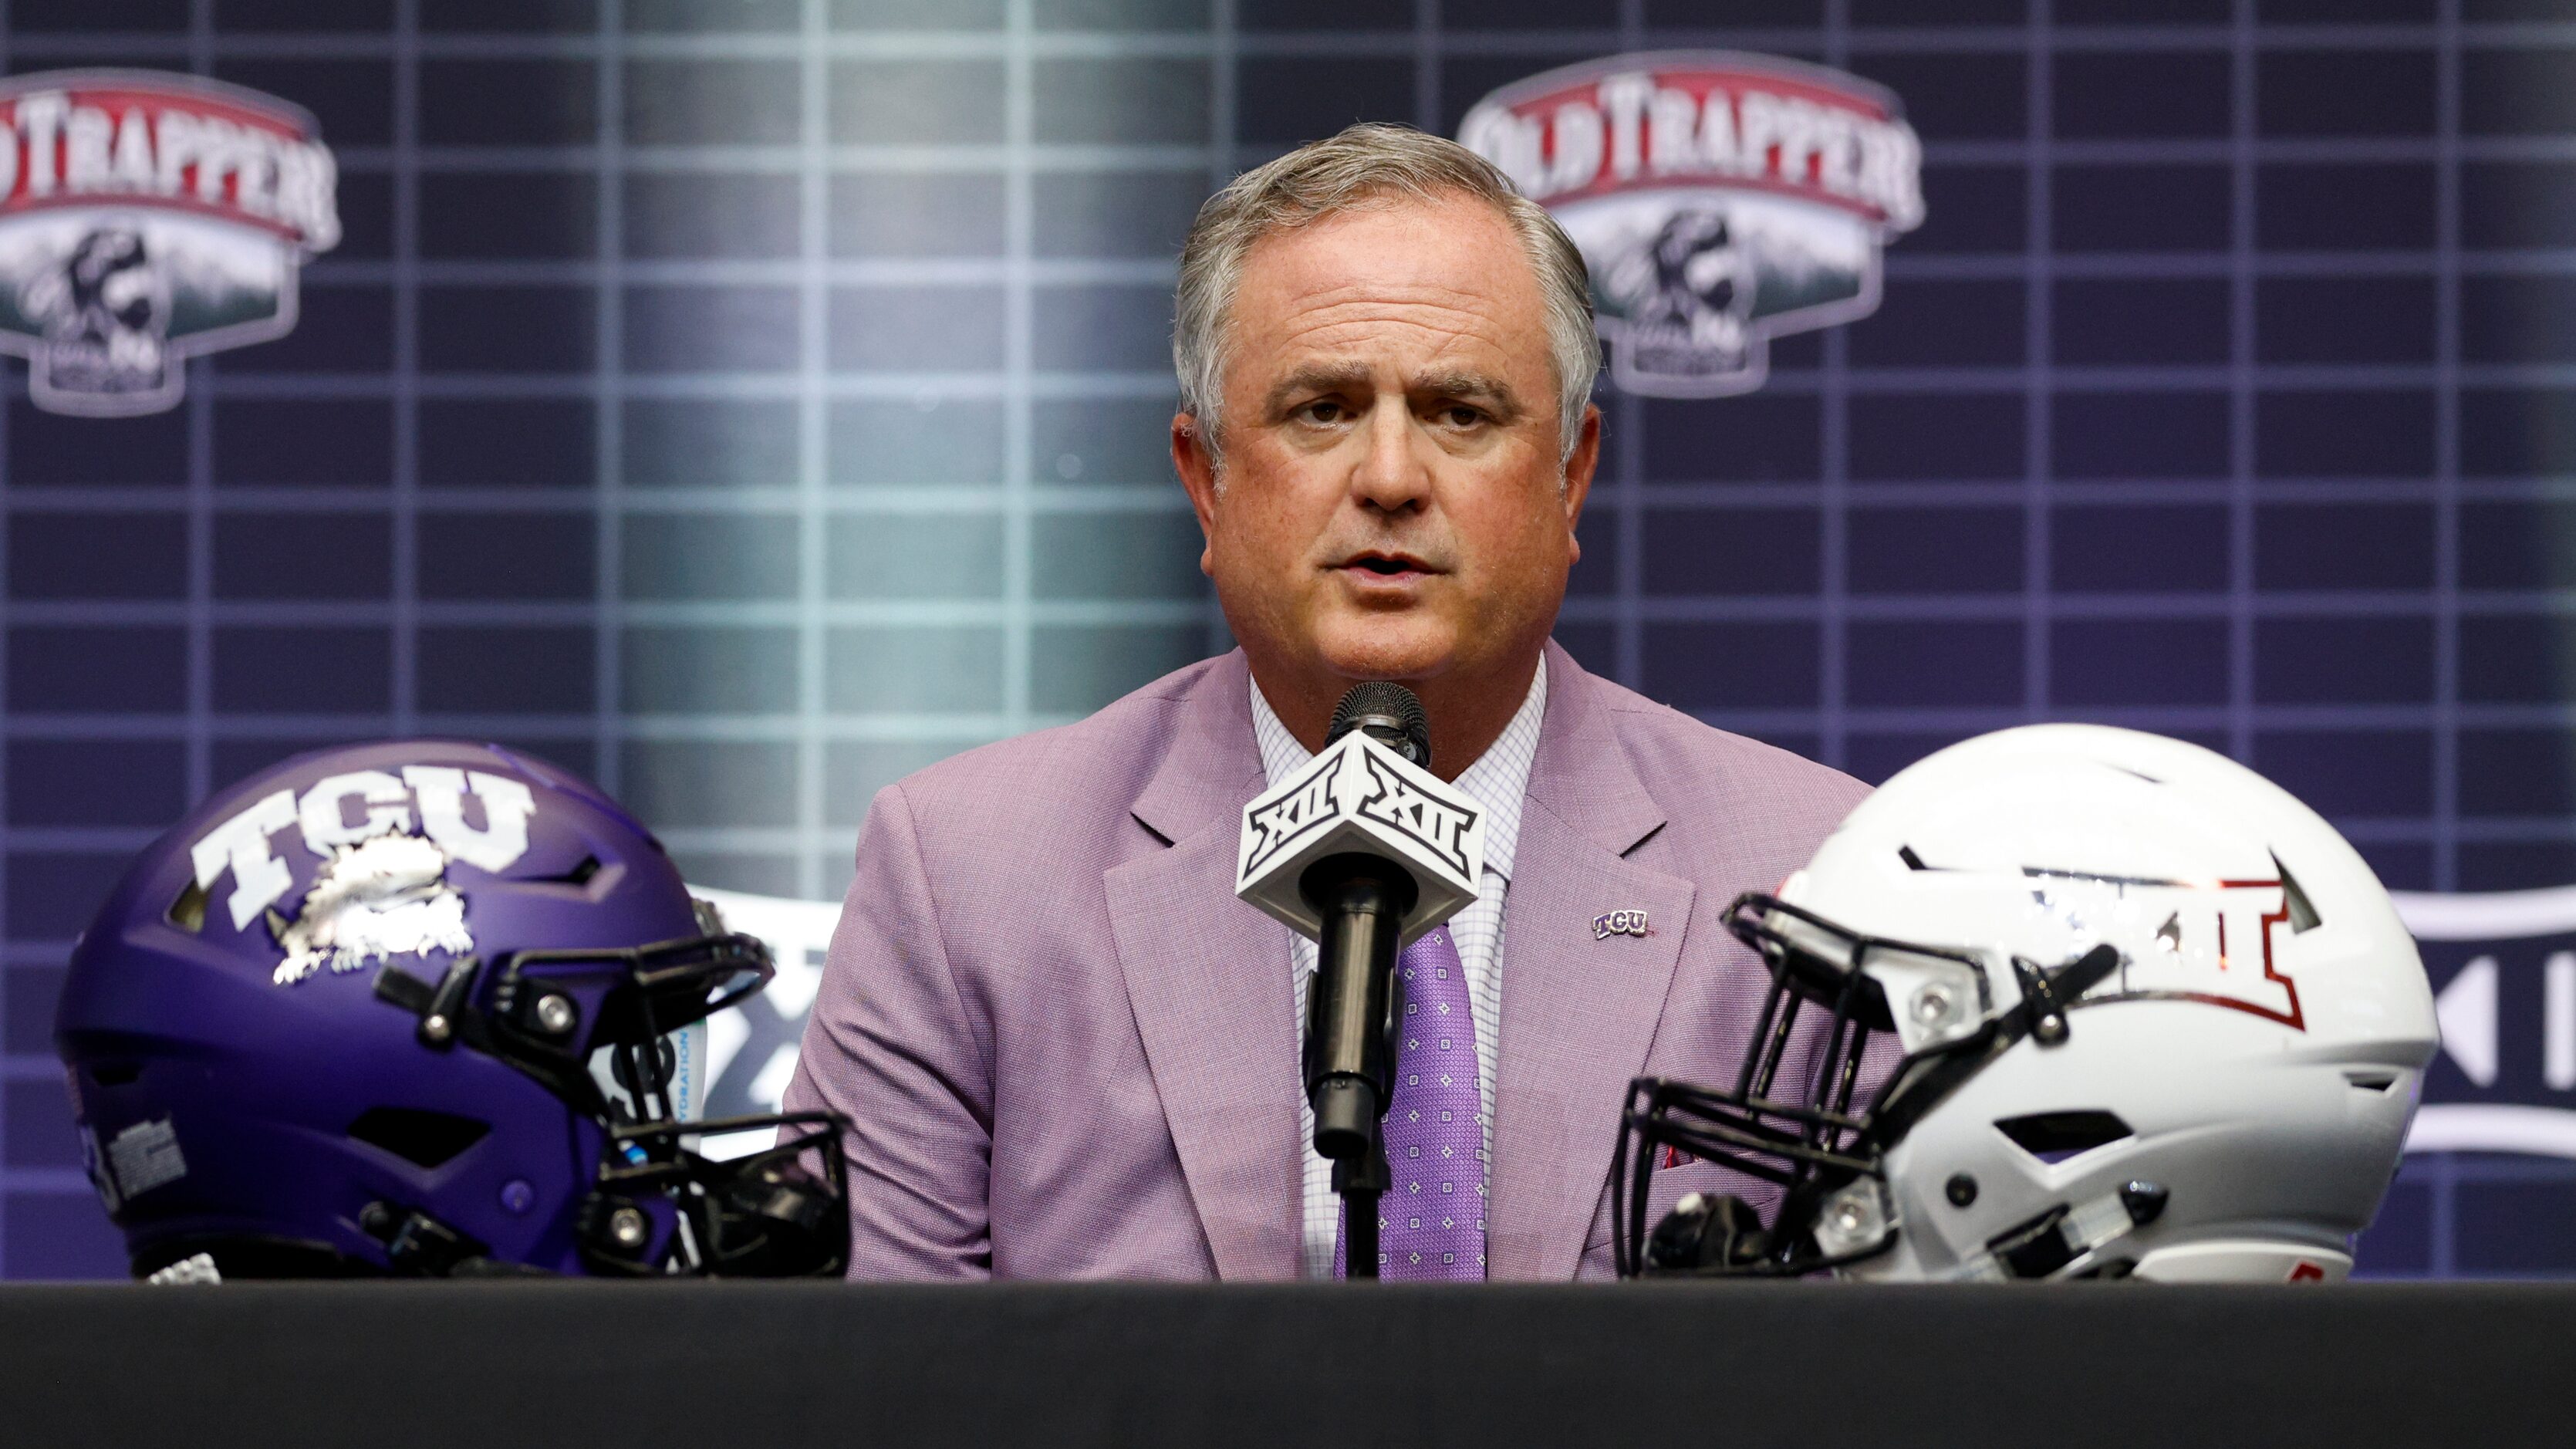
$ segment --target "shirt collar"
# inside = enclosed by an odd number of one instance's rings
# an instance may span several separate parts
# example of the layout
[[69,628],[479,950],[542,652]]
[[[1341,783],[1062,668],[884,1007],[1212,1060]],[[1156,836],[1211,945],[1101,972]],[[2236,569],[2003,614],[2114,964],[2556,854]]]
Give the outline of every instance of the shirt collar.
[[[1507,881],[1512,873],[1520,819],[1545,711],[1549,670],[1542,656],[1524,700],[1498,739],[1452,783],[1486,812],[1484,866]],[[1256,680],[1249,684],[1253,725],[1267,785],[1278,785],[1314,757],[1288,730],[1266,700]]]

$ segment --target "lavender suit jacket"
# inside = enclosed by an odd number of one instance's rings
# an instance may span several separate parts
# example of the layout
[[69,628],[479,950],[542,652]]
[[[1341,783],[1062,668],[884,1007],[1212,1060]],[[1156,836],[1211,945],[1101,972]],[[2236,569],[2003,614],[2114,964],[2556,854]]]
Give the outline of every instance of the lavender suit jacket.
[[[848,1114],[853,1277],[1283,1279],[1298,1274],[1300,1229],[1299,1048],[1286,930],[1231,894],[1241,808],[1264,783],[1250,722],[1246,662],[1239,651],[1177,671],[1075,724],[969,751],[890,786],[875,798],[786,1106]],[[1731,1083],[1766,976],[1719,919],[1739,891],[1774,888],[1865,793],[1857,781],[1783,751],[1717,731],[1585,671],[1550,644],[1550,688],[1506,903],[1489,1208],[1489,1275],[1497,1279],[1561,1280],[1609,1271],[1607,1179],[1625,1084],[1642,1071]],[[1657,1173],[1656,1211],[1695,1186],[1735,1186],[1705,1163]],[[1593,918],[1621,908],[1647,911],[1650,934],[1594,937]]]

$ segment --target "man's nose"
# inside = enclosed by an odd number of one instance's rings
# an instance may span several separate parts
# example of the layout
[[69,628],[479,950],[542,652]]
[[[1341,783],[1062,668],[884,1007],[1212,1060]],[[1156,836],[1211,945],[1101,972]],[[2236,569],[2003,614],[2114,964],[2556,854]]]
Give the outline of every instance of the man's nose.
[[1431,480],[1425,462],[1417,450],[1410,410],[1397,401],[1381,401],[1369,414],[1363,436],[1365,450],[1352,475],[1352,495],[1365,506],[1391,513],[1419,508],[1428,502]]

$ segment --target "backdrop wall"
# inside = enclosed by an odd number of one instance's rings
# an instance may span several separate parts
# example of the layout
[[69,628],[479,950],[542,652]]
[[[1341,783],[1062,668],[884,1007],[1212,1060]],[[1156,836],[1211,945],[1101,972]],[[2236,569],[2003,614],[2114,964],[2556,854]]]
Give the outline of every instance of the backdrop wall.
[[[1890,246],[1876,316],[1776,343],[1762,392],[1700,403],[1616,396],[1562,640],[1589,666],[1699,715],[1876,779],[1951,739],[2034,718],[2100,719],[2190,737],[2253,763],[2333,817],[2397,889],[2474,893],[2576,883],[2576,717],[2565,684],[2576,554],[2576,17],[2543,0],[1746,0],[1742,3],[1279,3],[1275,0],[13,0],[0,10],[0,70],[116,65],[217,76],[308,107],[339,161],[343,241],[303,269],[301,318],[286,338],[191,362],[178,408],[96,421],[36,411],[14,363],[1,428],[0,905],[7,991],[0,1001],[0,1275],[116,1273],[114,1242],[81,1174],[48,1036],[63,956],[123,859],[213,786],[317,743],[420,731],[500,739],[589,773],[639,811],[704,886],[829,901],[873,790],[958,748],[1069,719],[1224,643],[1163,449],[1172,255],[1199,200],[1236,170],[1363,117],[1447,131],[1488,90],[1552,66],[1627,50],[1707,46],[1809,58],[1890,86],[1924,140],[1926,223]],[[2405,1168],[2363,1266],[2404,1274],[2576,1272],[2576,1166],[2554,1157],[2423,1153]],[[2544,940],[2495,948],[2433,951],[2437,986],[2485,952],[2505,1022],[2484,1081],[2446,1057],[2435,1096],[2571,1106],[2543,1056]]]

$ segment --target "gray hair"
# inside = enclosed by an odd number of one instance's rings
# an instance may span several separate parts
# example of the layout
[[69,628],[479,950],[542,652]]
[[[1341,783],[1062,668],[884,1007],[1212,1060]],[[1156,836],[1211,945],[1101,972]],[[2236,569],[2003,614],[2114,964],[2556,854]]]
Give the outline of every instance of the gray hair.
[[1560,395],[1560,467],[1572,455],[1600,363],[1587,270],[1579,250],[1551,215],[1526,197],[1490,162],[1458,143],[1397,124],[1364,123],[1299,148],[1238,177],[1202,205],[1181,254],[1171,346],[1184,409],[1197,419],[1202,444],[1217,461],[1226,329],[1244,258],[1256,243],[1275,232],[1300,227],[1392,195],[1430,200],[1461,194],[1493,205],[1518,237],[1538,280],[1546,308],[1549,347]]

